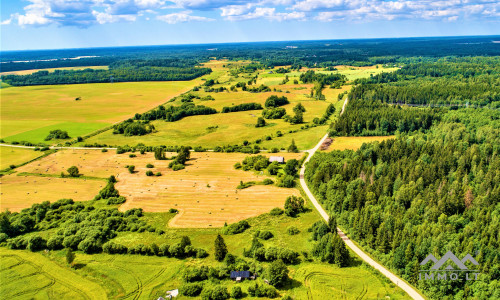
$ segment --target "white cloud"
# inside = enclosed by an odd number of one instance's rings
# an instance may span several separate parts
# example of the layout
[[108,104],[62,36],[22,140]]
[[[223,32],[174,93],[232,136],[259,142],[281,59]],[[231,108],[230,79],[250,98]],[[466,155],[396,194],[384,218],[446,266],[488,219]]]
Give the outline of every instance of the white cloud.
[[257,7],[253,8],[254,5],[248,4],[247,5],[233,6],[221,8],[222,12],[221,14],[226,20],[235,21],[257,19],[266,19],[274,21],[299,20],[305,20],[306,16],[304,12],[289,12],[291,13],[276,12],[276,8],[268,7]]
[[165,15],[157,16],[157,19],[165,22],[169,24],[174,24],[193,21],[205,22],[210,21],[215,21],[215,19],[207,18],[208,17],[194,16],[190,15],[191,11],[184,11],[186,12],[174,13]]

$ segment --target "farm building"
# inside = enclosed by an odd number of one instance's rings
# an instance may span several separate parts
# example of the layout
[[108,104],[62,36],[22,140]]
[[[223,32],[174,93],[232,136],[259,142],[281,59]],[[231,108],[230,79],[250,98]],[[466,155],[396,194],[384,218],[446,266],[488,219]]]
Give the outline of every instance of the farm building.
[[280,156],[270,156],[269,161],[270,162],[277,162],[281,164],[285,163],[285,161],[284,157]]
[[231,271],[230,276],[230,278],[235,280],[237,281],[241,281],[245,279],[255,279],[255,275],[251,275],[250,271]]

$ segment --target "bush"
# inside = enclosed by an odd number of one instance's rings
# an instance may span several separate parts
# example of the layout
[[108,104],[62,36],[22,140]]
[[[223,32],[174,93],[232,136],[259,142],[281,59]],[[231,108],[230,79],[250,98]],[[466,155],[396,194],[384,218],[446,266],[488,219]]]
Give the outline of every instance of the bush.
[[6,241],[8,241],[6,240],[10,237],[5,233],[1,232],[0,235],[0,243],[2,243]]
[[258,237],[264,240],[267,240],[275,236],[269,231],[261,231],[260,233],[259,231]]
[[27,249],[33,252],[41,250],[46,247],[46,240],[39,236],[30,236],[27,240]]
[[288,275],[289,270],[288,269],[282,260],[276,260],[270,264],[268,271],[268,276],[270,284],[274,286],[282,286],[286,284],[289,278]]
[[80,175],[79,173],[79,169],[75,166],[71,166],[71,167],[67,169],[67,171],[70,177],[79,177]]
[[287,216],[294,217],[298,214],[304,212],[305,210],[304,204],[305,202],[303,198],[301,197],[294,196],[290,196],[286,199],[285,206],[285,213]]
[[272,286],[268,285],[260,285],[256,283],[250,286],[249,285],[248,291],[249,295],[255,297],[260,297],[275,298],[279,296],[279,294],[276,289]]
[[290,235],[295,235],[301,232],[300,231],[298,228],[297,228],[293,226],[291,226],[287,228],[287,233]]
[[224,233],[222,234],[230,235],[237,234],[243,232],[247,229],[251,227],[250,226],[246,220],[243,220],[236,223],[234,223],[228,226],[223,228],[222,232]]
[[209,272],[209,268],[207,266],[203,266],[199,267],[191,266],[193,267],[188,267],[184,272],[183,277],[184,281],[189,282],[193,282],[202,281],[208,279]]
[[59,250],[63,248],[63,241],[64,237],[60,235],[54,235],[50,237],[47,242],[47,248],[50,250]]
[[118,196],[120,197],[111,197],[107,198],[107,200],[106,204],[109,205],[114,205],[121,204],[125,202],[126,202],[126,198],[122,196]]
[[146,176],[153,176],[154,174],[151,170],[147,170],[149,171],[146,171]]
[[185,284],[179,288],[179,292],[183,295],[187,296],[192,297],[198,296],[202,291],[203,289],[203,285],[199,283],[187,283]]
[[238,286],[234,286],[231,291],[231,297],[235,299],[239,299],[243,297],[243,293],[241,289],[242,288]]
[[265,179],[261,182],[265,185],[272,185],[274,182],[270,179],[267,178]]
[[129,173],[133,174],[135,171],[135,166],[133,165],[128,166],[127,168],[129,172]]
[[177,213],[180,211],[176,210],[178,209],[170,208],[168,212],[171,213]]
[[289,188],[293,188],[295,185],[295,177],[290,175],[285,175],[278,180],[277,186],[282,187]]
[[204,290],[201,296],[201,300],[225,300],[230,298],[230,295],[226,287],[222,286],[216,286],[213,288]]
[[158,177],[163,175],[162,174],[161,172],[160,172],[158,172],[154,175]]
[[237,169],[241,169],[242,165],[241,167],[241,164],[238,162],[234,164],[234,168]]
[[153,165],[149,163],[146,165],[146,168],[154,168],[154,165]]
[[67,131],[64,131],[57,129],[55,130],[50,131],[49,135],[45,138],[45,141],[48,141],[54,139],[69,139],[70,137]]
[[270,215],[277,216],[283,214],[284,212],[281,208],[275,207],[277,208],[273,208],[270,212]]
[[123,245],[112,242],[106,242],[102,247],[102,249],[104,253],[113,254],[126,254],[128,251],[127,247]]
[[135,158],[136,156],[136,154],[129,154],[129,158]]

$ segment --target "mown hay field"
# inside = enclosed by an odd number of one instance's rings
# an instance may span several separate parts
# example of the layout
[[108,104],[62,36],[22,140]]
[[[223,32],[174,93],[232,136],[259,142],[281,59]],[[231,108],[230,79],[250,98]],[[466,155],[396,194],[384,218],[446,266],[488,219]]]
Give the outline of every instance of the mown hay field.
[[356,150],[360,148],[364,143],[368,143],[377,141],[380,142],[386,140],[395,138],[394,134],[393,136],[377,136],[355,137],[336,137],[332,138],[333,142],[330,146],[325,152],[329,152],[335,150]]
[[[143,82],[61,85],[13,87],[3,90],[0,102],[2,109],[0,113],[1,123],[1,137],[8,142],[13,141],[28,141],[33,143],[44,142],[44,138],[54,129],[66,130],[72,138],[90,133],[94,131],[133,116],[138,112],[144,112],[166,102],[173,97],[187,91],[199,83],[199,79],[190,81],[162,82]],[[65,142],[60,140],[55,142]],[[77,101],[78,96],[81,100]]]
[[[286,198],[291,195],[298,195],[298,190],[271,186],[257,185],[241,190],[236,189],[240,182],[261,181],[268,177],[264,175],[234,169],[234,164],[243,160],[248,154],[234,153],[193,152],[184,170],[174,171],[168,168],[169,160],[156,161],[151,153],[139,154],[131,159],[128,153],[118,154],[110,152],[104,153],[98,150],[74,150],[63,150],[17,169],[19,173],[50,175],[58,175],[71,166],[76,165],[83,176],[105,178],[114,175],[118,180],[116,187],[127,200],[119,209],[143,208],[146,212],[165,212],[172,208],[178,209],[180,213],[170,221],[170,226],[183,227],[221,227],[225,222],[231,223],[267,212],[274,207],[283,207]],[[41,201],[53,201],[63,198],[72,198],[76,200],[91,200],[105,182],[103,180],[89,179],[55,178],[30,176],[24,177],[12,174],[2,178],[3,192],[6,202],[2,201],[2,207],[18,210],[35,202],[31,200],[30,196]],[[294,158],[301,159],[302,153],[289,153],[269,154],[265,156],[280,155],[288,159]],[[145,176],[147,170],[161,172],[162,176]],[[77,186],[88,190],[84,198],[79,197],[81,193]],[[134,165],[137,172],[131,174],[125,166]],[[58,189],[56,182],[62,184],[64,180],[65,193]],[[148,163],[154,164],[154,168],[145,168]],[[176,154],[168,152],[167,157]],[[52,196],[51,191],[55,191]]]

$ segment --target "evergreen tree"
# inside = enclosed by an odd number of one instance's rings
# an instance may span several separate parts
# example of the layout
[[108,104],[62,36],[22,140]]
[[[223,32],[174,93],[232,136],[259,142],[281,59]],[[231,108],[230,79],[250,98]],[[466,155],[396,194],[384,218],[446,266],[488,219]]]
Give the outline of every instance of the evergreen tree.
[[215,241],[215,257],[217,261],[223,261],[227,253],[228,253],[226,244],[225,243],[223,238],[219,233]]
[[66,252],[66,261],[68,264],[72,266],[73,263],[75,258],[75,255],[71,248],[68,248]]
[[288,152],[296,153],[300,152],[299,151],[295,143],[294,139],[292,139],[292,143],[291,144],[288,148]]

